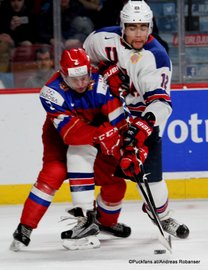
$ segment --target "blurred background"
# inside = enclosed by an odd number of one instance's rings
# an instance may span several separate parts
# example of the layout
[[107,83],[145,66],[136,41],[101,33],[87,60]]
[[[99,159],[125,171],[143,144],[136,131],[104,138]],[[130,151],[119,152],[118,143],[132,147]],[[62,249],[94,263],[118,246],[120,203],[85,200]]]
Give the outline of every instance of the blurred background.
[[[126,0],[14,0],[0,0],[0,89],[13,88],[41,88],[55,70],[59,68],[59,60],[62,50],[66,48],[80,47],[89,33],[101,27],[112,25],[119,25],[119,14]],[[167,50],[173,63],[173,76],[172,83],[178,83],[183,84],[197,82],[206,82],[208,75],[208,0],[147,0],[154,13],[154,25],[153,34],[163,45]]]
[[[15,203],[23,203],[42,165],[42,147],[41,136],[45,113],[39,101],[39,91],[55,70],[59,69],[59,59],[64,48],[81,47],[85,39],[92,31],[105,26],[119,25],[119,13],[127,0],[0,0],[0,128],[1,132],[0,155],[0,204]],[[169,188],[170,198],[208,198],[208,127],[207,110],[208,88],[208,0],[147,0],[154,13],[154,25],[153,34],[166,49],[173,63],[173,76],[171,88],[171,97],[173,105],[173,112],[167,123],[163,137],[163,172]],[[60,194],[59,201],[67,201],[69,197],[68,183]],[[135,188],[129,188],[128,198],[134,198]]]

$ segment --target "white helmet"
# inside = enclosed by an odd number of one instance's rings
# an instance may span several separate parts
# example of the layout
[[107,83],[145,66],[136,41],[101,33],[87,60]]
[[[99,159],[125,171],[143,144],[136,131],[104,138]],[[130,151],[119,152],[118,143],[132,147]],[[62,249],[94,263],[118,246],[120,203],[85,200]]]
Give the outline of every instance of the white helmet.
[[124,6],[120,13],[120,20],[121,24],[122,32],[123,33],[125,26],[126,23],[148,23],[149,25],[149,33],[147,34],[151,34],[153,25],[153,13],[149,6],[148,6],[144,0],[139,1],[133,1],[129,0]]

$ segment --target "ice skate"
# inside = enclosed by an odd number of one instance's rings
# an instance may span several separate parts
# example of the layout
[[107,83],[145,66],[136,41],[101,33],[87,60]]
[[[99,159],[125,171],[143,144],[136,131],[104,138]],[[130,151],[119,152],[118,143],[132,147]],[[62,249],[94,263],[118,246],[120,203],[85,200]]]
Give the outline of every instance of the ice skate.
[[131,228],[128,226],[124,224],[120,223],[114,224],[116,225],[109,226],[105,226],[99,223],[98,223],[100,231],[102,231],[106,233],[111,234],[115,236],[124,238],[128,237],[131,233]]
[[93,211],[87,211],[86,215],[85,217],[81,208],[75,208],[66,212],[70,213],[77,220],[77,224],[71,229],[63,232],[61,233],[61,237],[63,240],[63,246],[67,249],[71,250],[84,249],[88,249],[100,247],[100,242],[96,235],[99,233],[99,228],[97,224],[95,222],[95,212]]
[[167,218],[169,219],[162,220],[161,223],[162,226],[164,231],[175,237],[182,239],[186,239],[189,235],[189,230],[187,226],[183,224],[179,224],[176,220],[172,218]]
[[18,251],[22,249],[24,246],[28,246],[30,242],[30,237],[32,230],[32,229],[20,223],[17,228],[13,234],[13,236],[14,240],[12,242],[10,246],[10,250],[14,251]]
[[[172,211],[170,210],[165,217],[161,218],[160,220],[163,230],[169,234],[175,237],[182,239],[186,239],[189,235],[189,231],[188,227],[184,224],[181,224],[176,220],[172,218],[171,219]],[[142,210],[146,213],[147,213],[149,217],[153,222],[154,224],[154,220],[150,211],[146,208],[145,204],[143,204]]]

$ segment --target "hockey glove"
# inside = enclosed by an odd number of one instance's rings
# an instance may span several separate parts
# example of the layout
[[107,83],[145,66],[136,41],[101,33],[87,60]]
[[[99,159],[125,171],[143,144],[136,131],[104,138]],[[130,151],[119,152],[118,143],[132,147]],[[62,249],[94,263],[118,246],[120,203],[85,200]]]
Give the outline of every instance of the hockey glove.
[[101,62],[99,65],[99,70],[100,72],[107,81],[111,90],[111,91],[115,96],[119,96],[119,88],[128,90],[128,83],[127,76],[124,75],[121,71],[116,64],[111,64],[107,62]]
[[115,157],[116,159],[120,159],[121,156],[120,151],[122,143],[121,136],[119,133],[119,130],[115,127],[112,126],[107,122],[98,128],[98,131],[96,136],[94,139],[94,143],[100,145],[101,152],[106,155],[110,155]]
[[146,113],[144,117],[134,119],[131,125],[124,135],[124,145],[126,146],[133,145],[139,148],[143,146],[145,141],[151,134],[152,133],[155,121],[155,117],[153,113],[149,112],[147,113]]
[[131,178],[132,177],[139,174],[141,170],[140,168],[141,164],[143,164],[147,157],[148,153],[148,148],[145,146],[144,146],[140,148],[136,151],[135,150],[132,146],[128,146],[125,150],[120,162],[120,166],[125,175]]

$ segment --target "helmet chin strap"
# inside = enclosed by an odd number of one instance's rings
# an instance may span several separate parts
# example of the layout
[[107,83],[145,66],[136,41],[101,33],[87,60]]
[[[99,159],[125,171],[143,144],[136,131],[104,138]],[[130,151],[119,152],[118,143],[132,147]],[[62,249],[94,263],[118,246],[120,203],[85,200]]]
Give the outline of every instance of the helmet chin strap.
[[121,30],[122,30],[122,37],[121,38],[123,43],[130,49],[134,49],[125,39],[125,33],[124,35],[125,28],[125,24]]
[[[124,45],[126,45],[131,49],[137,50],[138,51],[142,49],[143,47],[140,49],[136,49],[131,46],[125,39],[125,35],[123,33],[122,38],[122,42],[126,44]],[[149,35],[148,33],[146,40],[147,43],[149,36]]]
[[126,44],[124,45],[126,45],[131,49],[135,49],[125,40],[125,36],[123,34],[122,38],[122,42]]

